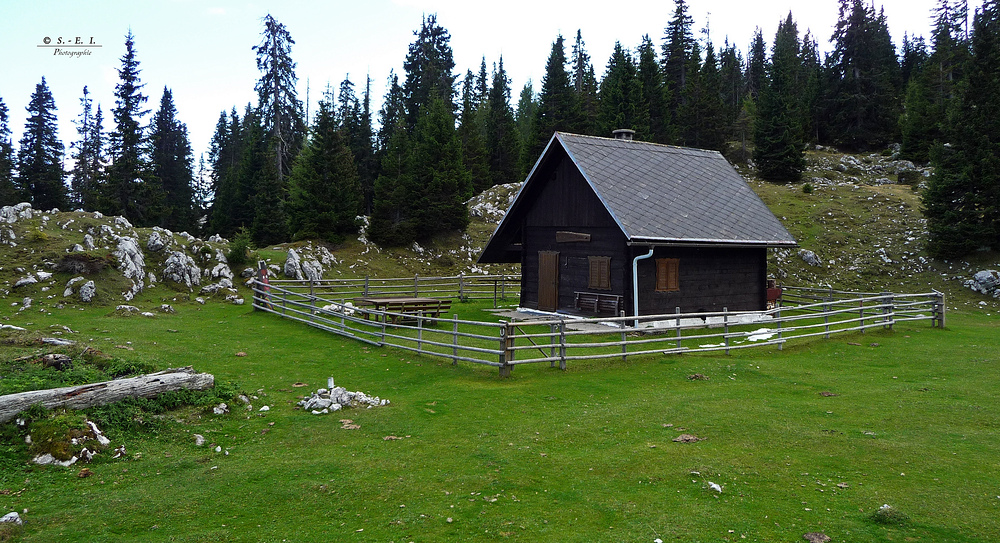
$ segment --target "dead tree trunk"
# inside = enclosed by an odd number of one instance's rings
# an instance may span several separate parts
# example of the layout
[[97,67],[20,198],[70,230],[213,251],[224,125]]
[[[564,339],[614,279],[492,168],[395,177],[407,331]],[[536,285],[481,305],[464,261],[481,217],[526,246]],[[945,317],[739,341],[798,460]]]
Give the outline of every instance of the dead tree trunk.
[[0,396],[0,424],[12,419],[20,412],[37,403],[49,409],[60,407],[75,409],[82,409],[112,403],[128,397],[152,398],[164,392],[183,389],[204,390],[214,386],[214,375],[205,373],[196,373],[191,366],[187,366],[136,377],[77,386],[34,391]]

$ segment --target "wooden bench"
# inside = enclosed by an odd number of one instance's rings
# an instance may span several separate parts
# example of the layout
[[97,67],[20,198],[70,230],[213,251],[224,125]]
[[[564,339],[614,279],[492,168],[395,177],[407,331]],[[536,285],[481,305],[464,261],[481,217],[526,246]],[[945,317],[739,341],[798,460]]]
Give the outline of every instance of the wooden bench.
[[608,312],[618,315],[620,311],[623,297],[618,295],[602,293],[582,292],[575,292],[574,306],[581,311],[587,311],[595,313]]
[[386,319],[393,324],[407,322],[416,322],[418,315],[434,319],[438,319],[450,310],[452,301],[448,299],[391,299],[374,303],[376,310],[383,311],[390,314],[385,315]]

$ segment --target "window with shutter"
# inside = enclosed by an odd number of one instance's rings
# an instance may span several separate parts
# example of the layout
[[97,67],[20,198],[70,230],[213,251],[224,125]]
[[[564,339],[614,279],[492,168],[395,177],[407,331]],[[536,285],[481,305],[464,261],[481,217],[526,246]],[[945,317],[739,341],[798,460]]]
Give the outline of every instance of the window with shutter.
[[665,259],[656,259],[656,286],[655,290],[659,292],[679,291],[679,259],[663,258]]
[[588,288],[596,290],[611,290],[610,277],[610,263],[611,257],[603,256],[588,256],[589,264],[589,273]]

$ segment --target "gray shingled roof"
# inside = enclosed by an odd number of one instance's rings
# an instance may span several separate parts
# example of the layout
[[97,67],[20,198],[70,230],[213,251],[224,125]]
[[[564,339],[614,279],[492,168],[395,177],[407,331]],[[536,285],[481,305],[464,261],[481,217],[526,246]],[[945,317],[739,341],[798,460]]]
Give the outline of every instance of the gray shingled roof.
[[549,147],[559,141],[629,239],[634,242],[700,242],[794,246],[795,240],[729,162],[718,152],[632,141],[557,133]]

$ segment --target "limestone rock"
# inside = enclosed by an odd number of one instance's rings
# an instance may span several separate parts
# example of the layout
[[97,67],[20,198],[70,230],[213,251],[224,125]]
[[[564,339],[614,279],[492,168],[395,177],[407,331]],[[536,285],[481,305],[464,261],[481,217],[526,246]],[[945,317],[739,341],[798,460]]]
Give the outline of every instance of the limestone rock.
[[981,270],[974,275],[972,279],[965,281],[965,286],[977,292],[990,296],[1000,298],[1000,273],[996,270]]
[[[114,255],[118,260],[120,270],[125,277],[133,281],[133,286],[128,292],[123,293],[126,300],[131,300],[137,293],[142,291],[144,285],[143,281],[145,277],[145,267],[144,258],[137,239],[132,237],[120,237]],[[119,217],[128,227],[132,226],[127,221]]]
[[199,285],[201,272],[191,257],[179,251],[175,251],[170,254],[165,263],[165,267],[162,275],[165,281],[168,280],[176,283],[183,284],[190,289],[194,286]]
[[12,206],[3,206],[0,210],[0,222],[5,222],[11,225],[21,219],[30,219],[34,215],[30,203],[23,202]]
[[0,518],[0,523],[8,523],[18,525],[24,525],[22,520],[17,512],[12,512],[7,514]]
[[800,249],[798,252],[798,256],[807,264],[811,266],[818,266],[822,265],[822,261],[813,251],[804,249]]
[[150,235],[147,241],[147,249],[154,252],[158,252],[162,250],[166,247],[168,243],[160,233],[158,230],[153,230]]
[[87,303],[91,302],[96,294],[96,286],[93,280],[86,282],[81,288],[80,286],[79,295],[81,301]]
[[35,284],[38,282],[34,275],[30,274],[20,279],[14,284],[13,288],[17,289],[21,287],[30,285]]
[[301,262],[301,269],[305,279],[312,281],[320,281],[322,278],[322,274],[323,270],[322,266],[318,261],[309,259],[311,260],[305,260]]
[[286,277],[293,279],[302,280],[303,276],[301,268],[301,261],[299,256],[295,249],[290,248],[287,253],[286,262],[284,266],[284,273]]

